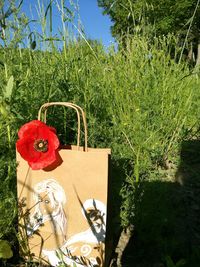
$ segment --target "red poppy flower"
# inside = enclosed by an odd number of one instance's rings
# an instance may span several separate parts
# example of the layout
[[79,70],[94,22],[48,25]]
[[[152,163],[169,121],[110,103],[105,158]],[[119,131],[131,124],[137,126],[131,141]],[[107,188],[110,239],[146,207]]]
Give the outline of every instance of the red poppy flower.
[[17,151],[19,152],[22,158],[26,160],[31,168],[35,170],[43,169],[48,166],[55,162],[57,158],[57,150],[60,144],[57,135],[56,137],[56,132],[55,128],[47,126],[46,124],[38,120],[34,120],[25,124],[21,127],[18,133],[19,139],[16,144]]

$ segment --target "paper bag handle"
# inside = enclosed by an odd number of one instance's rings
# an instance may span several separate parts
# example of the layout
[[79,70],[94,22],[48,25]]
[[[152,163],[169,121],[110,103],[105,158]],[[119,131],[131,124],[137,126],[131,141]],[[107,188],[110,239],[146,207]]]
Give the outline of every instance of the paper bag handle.
[[80,112],[82,117],[84,127],[85,145],[85,151],[87,151],[87,124],[85,114],[82,108],[79,106],[75,104],[68,102],[49,102],[51,103],[46,103],[41,106],[38,113],[38,120],[41,120],[41,113],[44,112],[44,122],[46,123],[47,108],[51,106],[63,106],[73,108],[75,110],[76,110],[78,122],[78,128],[77,145],[79,148],[80,144]]
[[[44,114],[43,119],[44,123],[46,123],[47,113],[47,108],[50,106],[58,104],[56,103],[57,104],[51,103],[47,103],[43,105],[40,109],[38,115],[38,120],[42,120],[42,116],[41,115],[42,111]],[[72,106],[72,103],[67,103],[67,101],[65,106],[70,107],[76,110],[77,114],[78,124],[78,128],[77,141],[77,145],[79,148],[80,144],[80,117],[79,110],[75,107]]]

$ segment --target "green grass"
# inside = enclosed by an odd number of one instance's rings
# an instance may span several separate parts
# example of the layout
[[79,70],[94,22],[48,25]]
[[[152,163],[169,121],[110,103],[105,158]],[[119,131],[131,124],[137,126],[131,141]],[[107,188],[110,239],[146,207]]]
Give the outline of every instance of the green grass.
[[[67,42],[60,52],[54,45],[52,50],[47,51],[32,50],[28,48],[21,49],[11,46],[0,48],[0,177],[0,214],[4,214],[0,219],[0,239],[12,240],[15,235],[16,202],[15,145],[17,138],[17,131],[22,124],[36,118],[39,107],[45,102],[58,101],[69,101],[78,104],[86,111],[89,135],[88,137],[89,145],[93,147],[111,147],[113,171],[112,185],[117,207],[116,211],[115,228],[117,232],[120,225],[126,227],[130,224],[140,225],[137,230],[141,233],[148,222],[144,217],[136,216],[139,207],[150,210],[153,206],[147,205],[153,185],[156,185],[151,194],[161,194],[163,189],[165,199],[167,195],[166,188],[170,188],[176,185],[175,175],[181,162],[180,152],[183,140],[192,140],[198,138],[200,111],[200,98],[198,69],[191,69],[186,62],[177,63],[176,57],[172,59],[171,54],[176,55],[180,54],[180,50],[174,44],[174,36],[155,38],[150,43],[148,38],[136,36],[128,41],[126,50],[115,51],[112,46],[107,53],[99,42],[80,40]],[[63,143],[75,143],[74,135],[76,128],[74,121],[75,115],[58,108],[53,108],[47,122],[55,126]],[[159,248],[163,255],[173,254],[177,248],[175,243],[173,252],[161,240],[160,234],[163,223],[157,226],[158,242],[162,243]],[[165,201],[161,211],[169,213],[171,202],[165,211]],[[146,195],[147,199],[142,197],[143,191],[147,191]],[[153,240],[151,231],[148,240]],[[141,218],[142,226],[138,222],[138,218]],[[169,160],[173,167],[168,168]],[[120,217],[117,216],[120,207]],[[147,184],[139,190],[143,184]],[[165,241],[171,243],[176,241]],[[155,207],[155,202],[151,204]],[[8,218],[5,222],[4,217]]]

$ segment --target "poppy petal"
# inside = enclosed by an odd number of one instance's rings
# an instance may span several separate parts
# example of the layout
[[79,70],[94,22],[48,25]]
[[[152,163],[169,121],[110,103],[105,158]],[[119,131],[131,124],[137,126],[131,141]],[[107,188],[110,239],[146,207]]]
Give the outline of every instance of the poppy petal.
[[34,139],[33,139],[29,137],[25,137],[27,138],[20,139],[17,141],[16,146],[18,151],[22,157],[23,158],[28,161],[32,159],[37,159],[39,156],[39,152],[34,149]]
[[36,129],[38,127],[46,126],[46,124],[38,120],[34,120],[25,124],[19,129],[18,134],[19,138],[23,138],[26,134],[27,135],[31,134],[31,132],[33,133]]
[[52,153],[40,153],[40,157],[36,160],[38,161],[28,161],[29,166],[34,170],[44,169],[45,168],[53,163],[56,159],[56,155],[55,151],[52,151]]
[[[56,161],[57,157],[56,156],[57,150],[60,144],[59,140],[56,134],[56,129],[52,127],[47,126],[46,124],[38,120],[34,120],[28,123],[27,123],[21,127],[18,133],[19,139],[16,143],[16,147],[21,156],[27,161],[30,167],[34,170],[38,170],[47,167]],[[38,150],[34,143],[38,142],[42,141],[42,142],[46,141],[47,146],[47,150],[43,151]]]

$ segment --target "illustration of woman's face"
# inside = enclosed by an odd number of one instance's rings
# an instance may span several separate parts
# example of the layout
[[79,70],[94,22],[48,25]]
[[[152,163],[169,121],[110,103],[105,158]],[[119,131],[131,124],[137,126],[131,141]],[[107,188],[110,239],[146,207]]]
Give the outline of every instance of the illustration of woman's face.
[[43,215],[47,215],[52,214],[52,213],[56,208],[55,204],[58,204],[56,203],[55,202],[53,206],[50,198],[49,195],[49,193],[45,192],[38,194],[38,198],[39,204],[38,202],[39,208],[40,210]]

